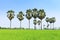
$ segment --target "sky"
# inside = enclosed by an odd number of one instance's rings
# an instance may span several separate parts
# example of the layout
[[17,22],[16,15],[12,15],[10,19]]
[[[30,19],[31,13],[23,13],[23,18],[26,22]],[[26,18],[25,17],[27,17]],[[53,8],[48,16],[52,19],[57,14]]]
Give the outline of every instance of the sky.
[[[19,27],[19,23],[20,23],[18,19],[17,20],[16,16],[17,15],[19,11],[23,11],[24,14],[26,14],[26,10],[29,9],[37,8],[39,10],[40,9],[44,9],[44,10],[46,13],[46,17],[55,17],[56,19],[55,25],[56,29],[58,27],[60,27],[60,17],[59,19],[60,15],[60,0],[0,0],[0,26],[3,27],[9,27],[10,23],[8,22],[10,22],[8,18],[7,17],[7,13],[5,13],[9,10],[14,10],[15,12],[15,18],[13,19],[12,20],[12,28],[15,27]],[[25,16],[24,19],[22,22],[22,27],[27,28],[28,28],[28,24],[29,26],[28,21]],[[34,27],[33,22],[33,17],[31,20],[30,26],[31,24],[31,28],[32,28]],[[43,20],[43,25],[46,25],[45,18]],[[41,28],[39,27],[38,26],[37,24],[37,27],[38,28]]]

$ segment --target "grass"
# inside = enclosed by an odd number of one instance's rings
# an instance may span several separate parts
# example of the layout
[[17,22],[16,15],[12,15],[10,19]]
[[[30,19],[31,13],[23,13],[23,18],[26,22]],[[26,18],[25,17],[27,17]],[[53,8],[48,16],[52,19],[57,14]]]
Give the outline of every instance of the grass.
[[2,29],[4,30],[0,29],[0,40],[60,40],[60,30],[21,30],[15,29],[13,30],[14,29],[9,30],[11,29]]

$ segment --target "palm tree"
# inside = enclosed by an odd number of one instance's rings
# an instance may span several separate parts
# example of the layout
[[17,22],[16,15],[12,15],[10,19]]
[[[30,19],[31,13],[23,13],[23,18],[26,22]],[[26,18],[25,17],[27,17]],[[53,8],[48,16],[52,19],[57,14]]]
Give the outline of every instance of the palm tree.
[[49,18],[50,28],[51,29],[52,18]]
[[10,22],[10,29],[11,27],[11,20],[14,18],[15,14],[14,16],[14,11],[13,10],[9,10],[8,12],[7,10],[7,17],[9,18]]
[[37,23],[39,24],[37,25],[40,25],[41,21],[39,19]]
[[[37,9],[35,8],[31,10],[34,12],[32,12],[32,16],[34,19],[35,21],[37,17],[38,12],[37,14]],[[36,25],[33,27],[36,28]]]
[[33,22],[34,25],[34,29],[36,29],[37,20],[34,19]]
[[30,28],[30,20],[32,17],[32,10],[30,9],[29,8],[26,12],[26,17],[29,21],[29,30]]
[[25,18],[23,17],[24,15],[22,11],[20,11],[18,15],[17,13],[17,18],[19,19],[20,23],[20,29],[21,27],[21,21]]
[[53,28],[54,30],[54,24],[56,21],[55,17],[52,17]]
[[47,22],[47,29],[49,26],[48,21],[49,23],[49,17],[46,17],[45,21]]
[[41,31],[42,29],[42,19],[44,19],[46,15],[44,9],[40,9],[38,12],[38,17],[41,21]]

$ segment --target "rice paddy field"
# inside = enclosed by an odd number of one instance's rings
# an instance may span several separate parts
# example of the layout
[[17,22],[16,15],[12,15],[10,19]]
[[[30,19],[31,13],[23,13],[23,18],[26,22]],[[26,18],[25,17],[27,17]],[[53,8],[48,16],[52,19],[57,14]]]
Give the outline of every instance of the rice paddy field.
[[60,30],[21,30],[13,29],[15,30],[11,29],[0,29],[0,40],[60,40]]

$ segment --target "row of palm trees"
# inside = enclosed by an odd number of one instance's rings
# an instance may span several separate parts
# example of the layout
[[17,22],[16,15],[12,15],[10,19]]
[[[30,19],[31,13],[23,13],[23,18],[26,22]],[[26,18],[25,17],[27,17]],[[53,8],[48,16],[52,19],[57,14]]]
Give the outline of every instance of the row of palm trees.
[[49,25],[48,23],[50,23],[50,30],[51,28],[51,23],[53,23],[53,30],[54,28],[54,24],[56,21],[55,17],[49,18],[50,17],[46,17],[47,27],[48,29]]
[[[21,10],[17,15],[18,20],[19,18],[20,24],[20,29],[21,27],[21,22],[24,18],[24,16],[28,19],[29,23],[29,30],[30,28],[30,20],[33,16],[34,20],[33,21],[34,25],[34,29],[36,29],[36,25],[38,22],[39,26],[41,22],[41,31],[42,29],[42,20],[46,17],[46,13],[45,13],[44,9],[39,9],[38,11],[35,7],[34,9],[30,9],[26,10],[26,12],[25,16]],[[13,10],[9,10],[8,12],[7,10],[7,17],[9,18],[10,22],[10,29],[11,27],[11,21],[14,17],[15,15]],[[48,22],[52,23],[51,22],[52,21],[54,21],[54,22],[53,22],[52,22],[54,25],[55,19],[55,17],[51,18],[48,18],[47,16],[46,20],[47,24]],[[41,19],[37,21],[36,18],[37,18]]]

